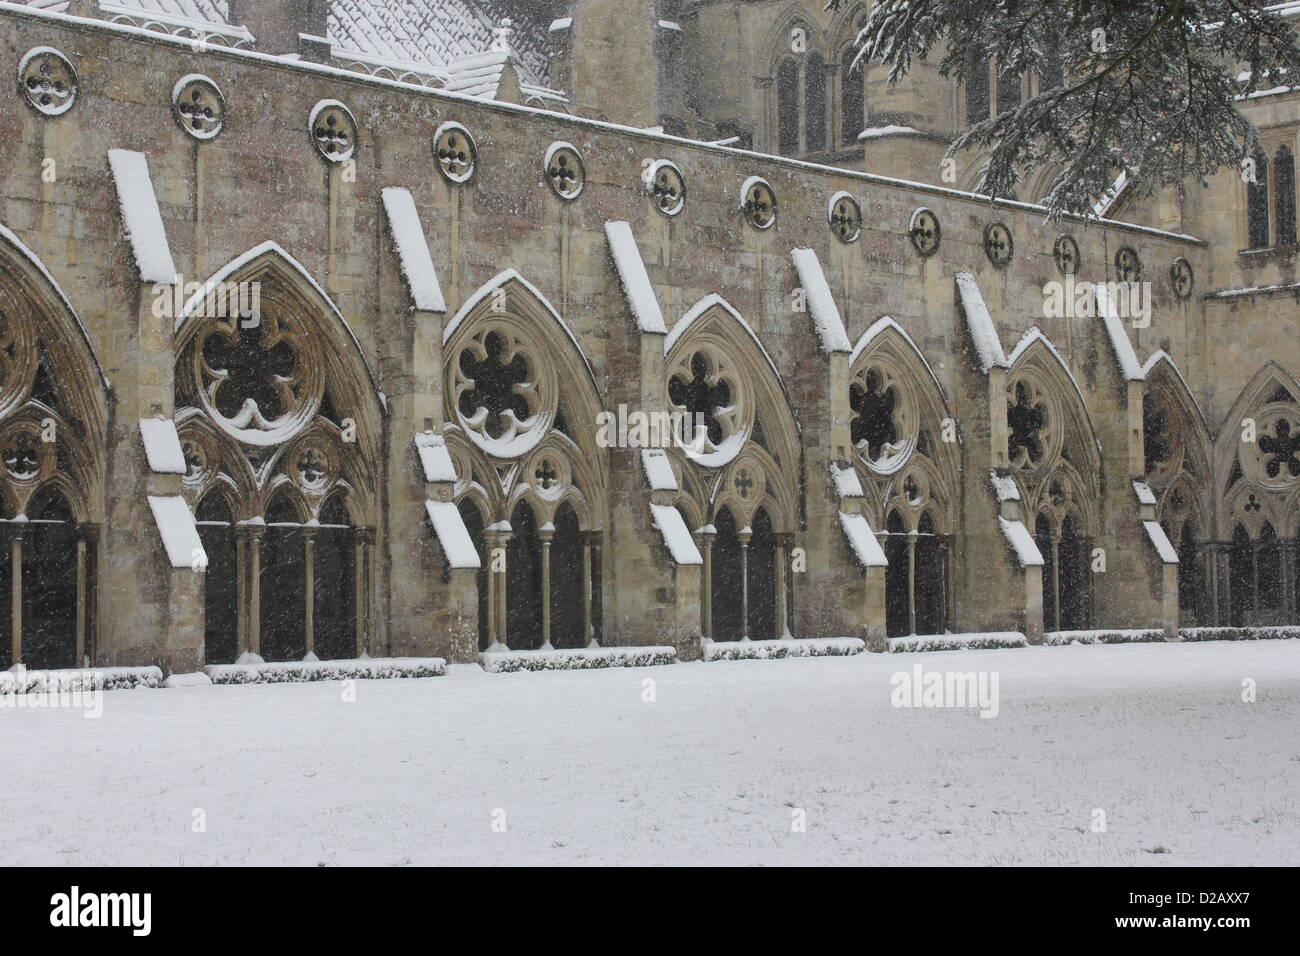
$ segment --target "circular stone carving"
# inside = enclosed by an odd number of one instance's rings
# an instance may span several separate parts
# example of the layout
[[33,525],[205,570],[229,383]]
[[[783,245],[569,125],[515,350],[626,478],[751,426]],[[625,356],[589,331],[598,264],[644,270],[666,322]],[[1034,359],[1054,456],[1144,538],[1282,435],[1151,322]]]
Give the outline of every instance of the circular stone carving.
[[61,52],[49,47],[38,47],[29,51],[21,60],[18,70],[18,79],[20,90],[29,104],[41,114],[51,117],[62,115],[72,108],[76,100],[78,88],[78,80],[76,72],[70,61]]
[[1067,233],[1062,233],[1056,237],[1053,246],[1053,257],[1058,271],[1063,275],[1077,275],[1081,262],[1081,255],[1077,241]]
[[924,257],[930,257],[938,251],[941,240],[941,226],[936,214],[927,208],[918,208],[912,214],[908,229],[911,242],[918,253]]
[[181,78],[174,86],[172,100],[174,117],[182,129],[197,140],[210,140],[217,136],[223,128],[226,111],[224,98],[216,84],[207,76],[192,74]]
[[647,167],[644,178],[646,190],[651,196],[658,210],[666,216],[676,216],[684,207],[686,192],[683,175],[677,165],[665,160],[660,160]]
[[828,206],[828,220],[833,233],[841,242],[851,243],[857,240],[861,233],[862,225],[862,215],[859,203],[852,195],[846,192],[839,192],[832,196]]
[[558,404],[559,388],[553,367],[535,359],[519,325],[511,318],[477,324],[472,335],[451,342],[447,352],[450,369],[450,393],[459,425],[473,442],[491,456],[502,459],[516,458],[533,450],[549,432]]
[[350,110],[338,100],[321,100],[311,111],[308,127],[313,144],[321,156],[329,162],[341,163],[353,158],[357,148],[357,124]]
[[[667,396],[671,412],[692,417],[684,419],[688,433],[695,435],[693,440],[680,446],[688,457],[705,467],[718,467],[729,463],[741,452],[753,429],[755,402],[741,369],[732,362],[723,344],[707,335],[692,348],[683,350],[667,374]],[[704,425],[702,430],[694,431],[699,424]]]
[[1114,260],[1118,281],[1131,282],[1139,281],[1142,270],[1142,264],[1137,252],[1131,247],[1123,246],[1116,253]]
[[552,145],[546,154],[544,165],[548,182],[551,188],[560,198],[568,200],[576,199],[581,193],[585,185],[585,166],[576,148],[567,143],[557,142]]
[[1190,297],[1194,288],[1194,271],[1189,261],[1183,257],[1178,257],[1173,260],[1170,270],[1171,281],[1175,292],[1179,299],[1186,299]]
[[917,414],[918,397],[911,383],[894,361],[878,353],[862,363],[852,374],[849,391],[851,441],[865,465],[876,474],[893,474],[907,463],[918,442],[920,426]]
[[1254,443],[1240,442],[1240,461],[1246,477],[1264,488],[1275,490],[1292,487],[1300,477],[1300,415],[1295,406],[1288,403],[1277,402],[1266,405],[1254,415],[1256,426],[1256,439]]
[[984,248],[989,261],[995,266],[1001,268],[1006,267],[1011,261],[1014,250],[1014,243],[1012,235],[1009,229],[1004,223],[994,221],[985,226],[983,238]]
[[770,229],[777,221],[777,203],[775,194],[768,182],[760,177],[751,177],[742,185],[740,197],[746,220],[750,225],[760,230]]
[[460,184],[469,181],[475,173],[477,160],[477,148],[474,140],[466,128],[457,123],[444,123],[436,132],[434,139],[434,151],[441,173],[449,182]]

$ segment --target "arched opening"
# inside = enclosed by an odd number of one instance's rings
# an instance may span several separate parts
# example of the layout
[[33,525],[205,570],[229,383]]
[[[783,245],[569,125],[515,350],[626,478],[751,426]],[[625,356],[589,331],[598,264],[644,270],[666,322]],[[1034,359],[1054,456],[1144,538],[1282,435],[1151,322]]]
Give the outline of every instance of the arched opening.
[[584,577],[583,573],[584,551],[578,517],[572,506],[566,502],[560,505],[554,519],[555,532],[550,547],[550,609],[552,645],[557,648],[578,648],[586,645],[588,639],[584,633]]
[[1297,237],[1296,224],[1296,189],[1294,156],[1290,148],[1283,144],[1274,156],[1274,172],[1276,235],[1275,244],[1280,246],[1295,245]]
[[931,513],[927,510],[919,520],[915,554],[915,613],[917,634],[936,634],[944,632],[946,612],[946,551]]
[[1247,180],[1247,217],[1248,249],[1262,249],[1270,246],[1268,173],[1269,162],[1266,154],[1261,150],[1255,152],[1252,158],[1254,162],[1253,178]]
[[813,52],[807,59],[805,66],[805,148],[809,151],[821,150],[826,147],[827,91],[826,70],[822,55]]
[[886,521],[886,538],[884,550],[888,564],[886,571],[886,630],[889,637],[910,634],[910,579],[908,545],[908,538],[903,520],[897,511],[890,511]]
[[205,600],[205,634],[204,661],[208,664],[228,664],[234,662],[239,653],[237,627],[237,564],[232,513],[226,496],[215,490],[205,496],[196,509],[196,522],[201,542],[208,559],[204,582]]
[[284,492],[276,495],[266,510],[265,518],[266,526],[261,546],[259,582],[260,586],[260,653],[265,661],[298,661],[304,658],[307,650],[306,591],[305,550],[302,519],[289,493]]
[[486,650],[490,644],[488,578],[489,572],[489,556],[485,545],[484,522],[481,511],[470,498],[465,497],[458,503],[457,507],[472,542],[479,557],[480,565],[476,575],[477,602],[478,608],[478,644],[480,652]]
[[989,118],[990,109],[989,88],[989,63],[987,58],[978,46],[973,46],[968,50],[965,74],[965,100],[967,125],[973,125]]
[[853,68],[857,50],[853,45],[845,49],[841,59],[841,143],[845,146],[855,146],[865,125],[864,68]]
[[717,533],[712,546],[712,580],[711,584],[712,638],[718,641],[738,640],[744,636],[744,618],[742,607],[744,582],[742,572],[740,546],[736,522],[729,508],[723,507],[715,517],[714,524]]
[[753,516],[747,557],[748,629],[749,636],[756,640],[768,640],[784,636],[777,632],[776,613],[776,553],[773,526],[766,509],[760,507]]
[[1087,628],[1089,618],[1089,600],[1087,546],[1075,516],[1071,513],[1062,521],[1059,545],[1059,597],[1061,630],[1075,630]]
[[1256,588],[1254,573],[1253,547],[1248,533],[1242,524],[1237,524],[1233,532],[1229,557],[1229,582],[1231,623],[1235,626],[1242,626],[1248,623],[1253,614]]
[[77,607],[77,550],[74,518],[70,505],[60,490],[48,485],[36,493],[26,510],[30,522],[24,536],[22,576],[22,658],[29,669],[73,668],[80,665],[76,653]]
[[1042,575],[1042,600],[1044,629],[1048,631],[1057,631],[1061,629],[1060,619],[1058,611],[1058,579],[1056,563],[1056,554],[1050,520],[1046,514],[1040,512],[1035,521],[1035,541],[1043,558]]
[[336,493],[325,502],[318,515],[319,528],[314,529],[312,543],[314,652],[321,660],[334,660],[355,657],[357,653],[357,629],[356,596],[358,588],[356,577],[356,531],[351,522],[342,494]]
[[1267,617],[1268,621],[1273,621],[1284,604],[1281,546],[1271,523],[1265,521],[1262,526],[1256,548],[1256,570],[1257,590],[1256,610]]
[[507,646],[513,650],[531,650],[539,648],[543,643],[542,632],[541,554],[535,513],[529,504],[521,501],[516,506],[510,518],[512,532],[507,549],[506,597],[507,601]]
[[800,117],[801,111],[799,66],[797,61],[788,58],[781,61],[777,74],[778,151],[781,155],[790,156],[798,154],[800,139]]

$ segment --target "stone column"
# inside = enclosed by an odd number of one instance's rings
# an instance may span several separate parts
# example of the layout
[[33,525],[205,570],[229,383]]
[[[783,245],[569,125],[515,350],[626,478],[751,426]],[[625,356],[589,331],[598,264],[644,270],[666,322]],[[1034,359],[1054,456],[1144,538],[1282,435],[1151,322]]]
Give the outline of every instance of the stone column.
[[794,535],[790,533],[779,533],[774,536],[775,547],[776,609],[776,639],[783,639],[789,630],[789,620],[787,602],[787,564],[790,552],[794,545]]
[[742,603],[741,640],[746,641],[750,640],[748,616],[749,606],[749,592],[748,569],[749,546],[753,533],[746,529],[738,533],[741,551]]
[[551,640],[551,546],[555,531],[549,523],[538,532],[541,548],[541,587],[542,627],[543,643],[541,649],[549,650],[553,648]]
[[314,619],[315,615],[314,598],[314,558],[315,528],[305,527],[302,530],[304,542],[304,579],[305,593],[304,597],[305,619],[304,623],[306,654],[314,654]]
[[716,531],[710,530],[701,532],[701,536],[703,540],[702,555],[703,559],[701,589],[702,631],[705,638],[711,640],[713,635],[712,618],[712,551],[713,541],[716,536]]
[[11,592],[11,646],[12,650],[11,663],[16,664],[22,662],[22,581],[23,539],[24,529],[21,524],[10,524],[11,572],[10,588]]
[[248,616],[247,633],[249,649],[253,654],[260,655],[260,617],[261,599],[260,584],[261,562],[261,548],[266,529],[264,525],[247,525],[248,580],[247,591],[248,598],[247,611]]
[[593,581],[592,554],[593,548],[593,531],[582,531],[581,538],[583,553],[582,560],[583,582],[583,625],[584,645],[589,647],[597,645],[594,634],[592,613],[593,607],[592,595]]

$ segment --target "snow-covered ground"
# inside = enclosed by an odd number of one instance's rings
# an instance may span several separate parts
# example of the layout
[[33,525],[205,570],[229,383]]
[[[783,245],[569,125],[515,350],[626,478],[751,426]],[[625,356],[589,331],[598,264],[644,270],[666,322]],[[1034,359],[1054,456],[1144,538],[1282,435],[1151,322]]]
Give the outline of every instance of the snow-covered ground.
[[[0,827],[0,864],[431,864],[435,863],[790,864],[1300,864],[1300,640],[1253,643],[1111,645],[690,664],[634,669],[489,675],[459,667],[443,678],[357,682],[355,702],[345,702],[341,683],[116,691],[105,694],[102,718],[86,720],[80,710],[0,709],[0,755],[6,777]],[[907,709],[891,707],[891,675],[918,665],[929,671],[996,671],[1000,685],[1000,715],[986,720],[974,709]],[[1257,684],[1257,701],[1242,702],[1242,681]],[[796,808],[806,812],[806,832],[791,832]],[[1092,831],[1098,808],[1105,812],[1106,832]],[[199,809],[207,832],[193,832]]]

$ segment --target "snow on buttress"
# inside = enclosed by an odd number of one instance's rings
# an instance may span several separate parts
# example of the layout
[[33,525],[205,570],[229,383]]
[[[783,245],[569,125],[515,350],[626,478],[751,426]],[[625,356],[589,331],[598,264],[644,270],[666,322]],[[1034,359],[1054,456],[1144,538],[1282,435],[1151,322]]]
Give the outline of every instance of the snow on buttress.
[[1145,481],[1133,480],[1132,485],[1140,504],[1147,505],[1153,505],[1157,504],[1157,500],[1149,485]]
[[189,568],[196,565],[206,567],[207,557],[198,534],[194,518],[184,498],[177,496],[148,496],[148,501],[172,568]]
[[835,486],[838,498],[860,498],[864,496],[864,490],[856,471],[852,466],[834,462],[829,466]]
[[108,154],[125,226],[142,280],[147,283],[171,284],[176,280],[177,271],[166,236],[163,222],[150,176],[146,158],[143,153],[119,149],[110,149]]
[[605,224],[606,236],[622,286],[630,308],[641,332],[666,334],[667,330],[660,307],[629,224],[623,221],[610,221]]
[[850,352],[851,348],[843,321],[825,277],[819,260],[814,250],[805,248],[792,249],[791,256],[807,298],[807,304],[824,353]]
[[641,461],[647,480],[652,491],[673,491],[678,490],[678,484],[667,455],[663,449],[659,448],[641,449]]
[[1020,501],[1021,497],[1016,482],[1008,475],[1000,475],[996,472],[991,472],[991,480],[999,502],[1010,501]]
[[979,359],[982,372],[986,374],[994,367],[1008,368],[1010,364],[1003,350],[995,324],[985,304],[973,274],[966,272],[956,273],[955,280],[965,318]]
[[703,559],[680,513],[674,506],[650,504],[655,527],[659,530],[675,562],[679,565],[703,565]]
[[997,517],[1004,535],[1015,553],[1022,567],[1044,566],[1044,560],[1040,551],[1024,524],[1019,520],[1010,520],[1001,516]]
[[866,567],[888,567],[888,561],[878,541],[867,520],[863,515],[840,512],[839,516],[842,527],[860,564]]
[[1163,563],[1175,565],[1180,562],[1176,551],[1173,547],[1161,525],[1157,521],[1147,520],[1142,522],[1145,530]]
[[454,502],[426,500],[426,509],[440,544],[452,568],[481,568],[480,558],[457,507]]
[[444,313],[446,306],[416,206],[408,189],[397,187],[383,188],[382,196],[391,232],[398,252],[401,265],[415,308],[421,311]]
[[1146,377],[1123,323],[1110,296],[1110,291],[1103,283],[1098,283],[1094,287],[1098,313],[1104,321],[1111,344],[1124,377],[1131,381],[1142,381]]
[[174,423],[171,419],[139,419],[139,427],[149,466],[154,473],[163,474],[183,474],[187,471],[185,459]]
[[427,431],[419,433],[415,436],[415,442],[425,476],[427,482],[456,482],[457,476],[443,436]]

